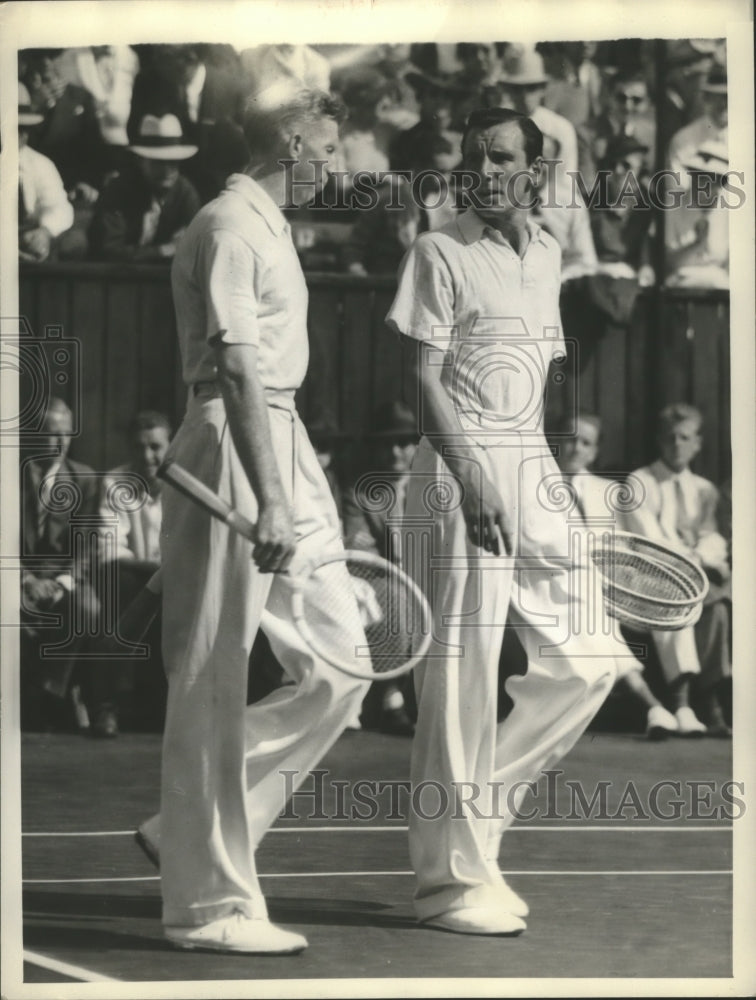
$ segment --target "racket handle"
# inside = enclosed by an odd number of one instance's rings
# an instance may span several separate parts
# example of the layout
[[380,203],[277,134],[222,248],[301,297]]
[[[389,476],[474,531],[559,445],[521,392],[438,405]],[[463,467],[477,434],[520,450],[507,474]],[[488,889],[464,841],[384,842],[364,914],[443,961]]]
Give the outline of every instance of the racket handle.
[[221,520],[234,530],[253,542],[256,541],[256,526],[234,509],[202,482],[173,460],[169,460],[160,467],[157,474],[160,478],[169,483],[180,492],[207,511],[210,515]]

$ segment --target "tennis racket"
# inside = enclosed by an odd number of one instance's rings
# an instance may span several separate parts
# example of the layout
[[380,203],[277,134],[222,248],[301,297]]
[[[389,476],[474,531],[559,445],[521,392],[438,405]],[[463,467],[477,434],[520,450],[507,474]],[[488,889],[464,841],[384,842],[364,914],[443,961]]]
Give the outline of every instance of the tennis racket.
[[683,554],[655,541],[634,534],[622,532],[606,532],[591,549],[591,557],[600,574],[607,612],[623,623],[637,630],[678,630],[692,625],[699,619],[710,584],[701,567]]
[[[377,555],[351,550],[342,550],[318,557],[285,572],[292,580],[292,619],[300,635],[315,654],[339,670],[360,679],[383,680],[399,676],[409,671],[426,653],[431,641],[431,614],[428,602],[420,589],[403,570]],[[214,517],[253,543],[256,539],[256,526],[175,461],[167,461],[158,471],[157,475]],[[354,642],[355,633],[364,641]]]

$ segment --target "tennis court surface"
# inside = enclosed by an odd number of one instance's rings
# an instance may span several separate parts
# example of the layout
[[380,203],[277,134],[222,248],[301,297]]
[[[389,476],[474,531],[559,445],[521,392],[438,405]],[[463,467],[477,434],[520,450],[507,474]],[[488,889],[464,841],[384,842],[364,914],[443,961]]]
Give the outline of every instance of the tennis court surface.
[[[74,735],[22,735],[24,978],[29,984],[95,981],[102,977],[128,982],[163,981],[451,977],[641,977],[730,977],[732,965],[732,830],[742,809],[721,799],[731,775],[731,744],[715,740],[648,742],[637,734],[588,733],[523,807],[524,816],[505,837],[499,862],[512,886],[530,902],[527,932],[515,939],[470,937],[424,929],[414,922],[411,903],[413,889],[406,830],[409,796],[401,784],[408,774],[410,740],[365,732],[346,732],[323,762],[318,796],[299,795],[259,847],[258,865],[272,920],[308,936],[310,949],[296,957],[232,956],[174,950],[161,936],[159,877],[133,842],[133,829],[158,807],[160,736],[128,733],[111,742],[97,742]],[[597,795],[592,814],[582,803],[574,782],[588,800]]]

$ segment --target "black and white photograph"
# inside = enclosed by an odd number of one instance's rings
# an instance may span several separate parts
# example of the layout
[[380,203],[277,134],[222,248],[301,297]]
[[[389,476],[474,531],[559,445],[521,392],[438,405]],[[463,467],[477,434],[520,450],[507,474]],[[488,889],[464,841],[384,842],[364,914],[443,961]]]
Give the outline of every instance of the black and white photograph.
[[0,354],[0,640],[2,652],[2,998],[72,997],[743,996],[756,992],[753,766],[756,439],[753,10],[744,0],[680,3],[397,0],[132,0],[0,2]]

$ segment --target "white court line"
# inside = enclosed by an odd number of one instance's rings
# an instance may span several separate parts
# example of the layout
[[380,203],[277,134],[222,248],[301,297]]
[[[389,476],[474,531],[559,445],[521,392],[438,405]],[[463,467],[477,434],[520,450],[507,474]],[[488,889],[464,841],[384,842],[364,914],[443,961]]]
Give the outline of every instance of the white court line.
[[86,982],[118,982],[122,980],[96,973],[83,967],[59,961],[33,951],[23,950],[23,958],[27,963]]
[[[572,825],[516,825],[509,828],[507,832],[596,832],[611,831],[654,832],[732,832],[733,826],[724,824],[712,825],[665,826],[655,825],[640,825],[636,826],[627,824],[582,826]],[[405,825],[373,826],[367,825],[357,827],[349,826],[304,826],[297,827],[282,827],[269,829],[268,834],[288,833],[337,832],[407,832],[409,828]],[[133,837],[135,830],[59,832],[23,832],[22,837],[36,838],[81,837],[109,837],[126,836]]]
[[[545,871],[523,870],[502,871],[502,875],[517,876],[535,875],[547,876],[686,876],[733,875],[733,869],[714,870],[616,870],[598,871],[594,870],[572,871],[544,870]],[[380,876],[410,876],[415,874],[411,871],[349,871],[343,872],[258,873],[258,878],[318,878]],[[94,878],[62,879],[23,879],[23,885],[115,883],[159,881],[160,876]]]

